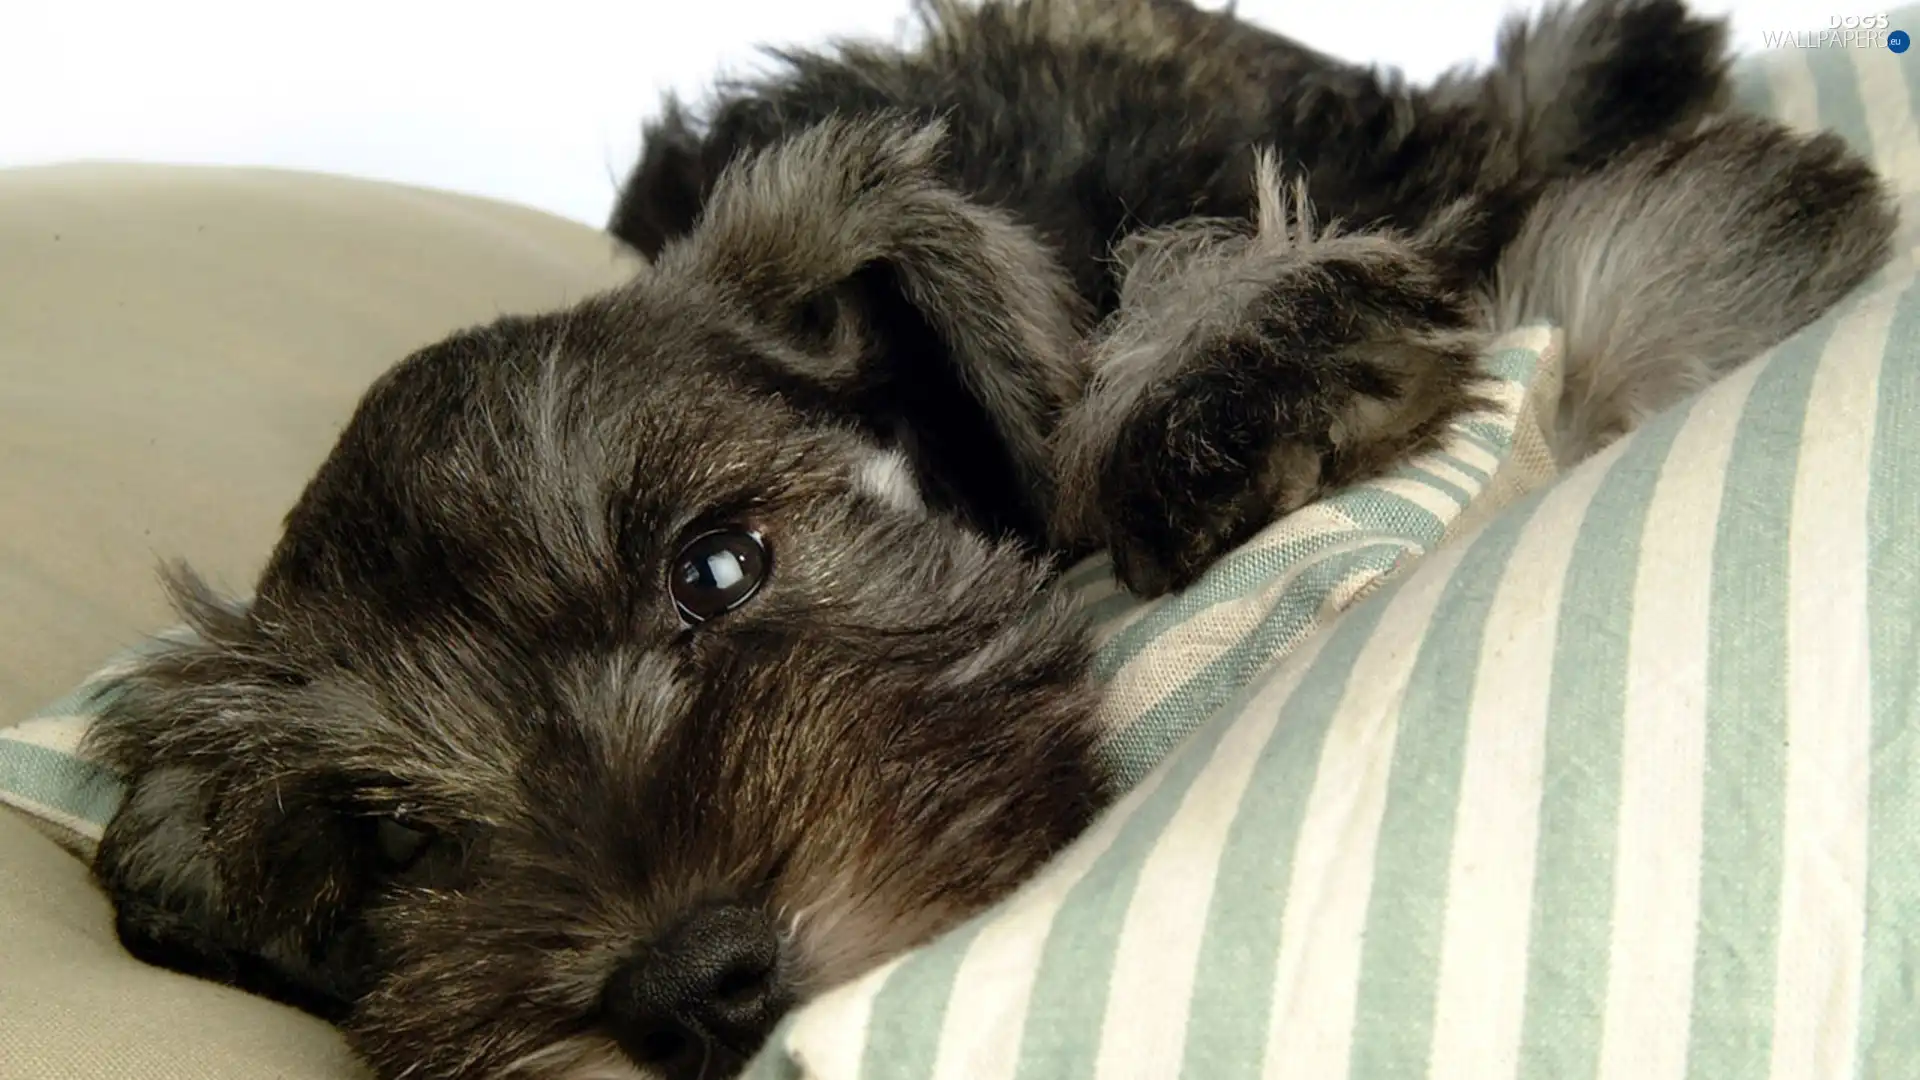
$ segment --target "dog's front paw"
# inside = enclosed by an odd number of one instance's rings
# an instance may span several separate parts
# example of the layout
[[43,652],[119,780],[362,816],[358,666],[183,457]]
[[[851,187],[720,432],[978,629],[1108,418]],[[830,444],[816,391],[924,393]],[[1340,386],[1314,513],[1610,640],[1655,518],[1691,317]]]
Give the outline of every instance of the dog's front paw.
[[[1126,419],[1094,484],[1097,512],[1117,579],[1135,594],[1149,597],[1187,587],[1218,559],[1269,522],[1306,504],[1322,489],[1332,448],[1333,428],[1233,370],[1231,360],[1186,372],[1143,400]],[[1295,412],[1287,423],[1275,414]]]
[[1225,554],[1273,521],[1330,491],[1379,475],[1437,440],[1449,422],[1477,401],[1483,335],[1474,325],[1471,309],[1412,242],[1384,235],[1314,236],[1302,218],[1281,218],[1264,210],[1252,235],[1162,236],[1151,241],[1161,247],[1132,262],[1120,313],[1096,339],[1092,390],[1060,430],[1061,531],[1110,550],[1119,581],[1139,596],[1185,589]]

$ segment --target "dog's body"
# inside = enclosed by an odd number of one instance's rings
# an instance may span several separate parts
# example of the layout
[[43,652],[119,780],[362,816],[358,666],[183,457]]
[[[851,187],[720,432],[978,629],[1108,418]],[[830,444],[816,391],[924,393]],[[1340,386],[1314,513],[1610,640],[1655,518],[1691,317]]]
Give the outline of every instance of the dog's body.
[[1079,833],[1113,794],[1093,754],[1096,694],[1079,625],[1043,593],[1055,557],[1106,547],[1136,593],[1175,590],[1275,516],[1419,451],[1477,397],[1476,353],[1502,327],[1547,318],[1567,330],[1567,395],[1556,434],[1569,461],[1807,323],[1885,262],[1893,218],[1880,184],[1841,144],[1727,114],[1722,31],[1665,0],[1601,0],[1509,32],[1497,67],[1412,91],[1178,0],[1039,0],[931,12],[927,40],[908,50],[855,46],[790,57],[783,73],[723,90],[708,123],[672,108],[653,128],[612,227],[651,261],[632,286],[547,317],[506,319],[416,353],[373,387],[296,509],[249,607],[223,605],[183,578],[180,598],[200,640],[165,649],[116,686],[92,743],[130,782],[96,862],[135,953],[335,1018],[382,1076],[726,1075],[793,1004],[935,934],[1008,893]]

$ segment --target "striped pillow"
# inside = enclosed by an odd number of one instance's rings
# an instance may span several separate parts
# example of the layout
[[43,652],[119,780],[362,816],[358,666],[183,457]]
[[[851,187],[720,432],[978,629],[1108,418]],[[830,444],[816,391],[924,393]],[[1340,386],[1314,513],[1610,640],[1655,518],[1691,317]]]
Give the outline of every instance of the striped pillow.
[[1920,1009],[1912,985],[1920,944],[1920,509],[1920,289],[1904,269],[1854,305],[1423,562],[1267,671],[1148,775],[1104,821],[1020,894],[971,924],[818,1000],[787,1023],[751,1075],[873,1080],[1222,1077],[1813,1080],[1912,1077],[1920,1067]]
[[[1906,256],[1839,311],[1395,580],[1240,685],[1183,743],[1161,738],[1151,686],[1191,686],[1131,669],[1122,643],[1161,612],[1116,612],[1105,663],[1131,687],[1115,755],[1147,773],[1115,811],[1017,896],[947,936],[819,999],[786,1023],[750,1075],[848,1080],[1053,1080],[1071,1077],[1167,1077],[1847,1080],[1920,1076],[1920,829],[1920,400],[1920,285]],[[1920,175],[1914,81],[1886,50],[1834,49],[1774,55],[1745,67],[1745,101],[1801,126],[1838,129],[1900,183],[1910,208]],[[1231,593],[1242,572],[1229,567],[1201,588]],[[1205,697],[1230,685],[1189,670]]]

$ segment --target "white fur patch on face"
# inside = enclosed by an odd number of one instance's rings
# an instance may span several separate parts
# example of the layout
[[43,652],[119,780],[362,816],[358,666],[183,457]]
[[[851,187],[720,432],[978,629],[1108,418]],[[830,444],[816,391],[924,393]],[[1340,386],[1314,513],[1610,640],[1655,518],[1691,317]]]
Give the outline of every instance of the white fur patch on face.
[[646,754],[690,704],[691,696],[674,659],[659,651],[617,650],[562,669],[560,688],[567,708],[572,715],[597,718],[593,728],[605,742],[604,752],[619,758]]
[[918,514],[925,512],[925,505],[911,465],[904,453],[897,448],[875,452],[857,470],[855,480],[858,487],[879,498],[897,510]]

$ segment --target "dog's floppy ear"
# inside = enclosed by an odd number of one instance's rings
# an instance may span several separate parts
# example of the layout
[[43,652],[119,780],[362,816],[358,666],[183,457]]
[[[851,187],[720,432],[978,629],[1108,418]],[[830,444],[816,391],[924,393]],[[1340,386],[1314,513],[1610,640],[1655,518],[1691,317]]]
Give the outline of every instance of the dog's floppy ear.
[[788,394],[852,412],[882,439],[898,438],[934,502],[948,502],[987,530],[1033,539],[1041,538],[1051,498],[1048,440],[1061,409],[1080,394],[1084,379],[1077,349],[1089,316],[1066,275],[1038,237],[1002,213],[968,199],[942,180],[945,126],[885,114],[877,118],[829,120],[730,164],[712,187],[695,230],[661,250],[653,274],[690,280],[744,308],[772,345],[767,351]]
[[640,158],[623,185],[607,227],[610,234],[651,260],[667,242],[691,232],[715,183],[731,159],[747,145],[746,140],[729,128],[697,125],[682,102],[669,95],[660,116],[643,126]]
[[107,826],[94,861],[94,873],[115,904],[118,936],[129,951],[145,962],[228,984],[338,1022],[359,995],[367,972],[364,932],[355,915],[366,890],[370,824],[340,809],[338,789],[291,758],[300,754],[299,739],[283,739],[274,722],[276,699],[301,677],[257,651],[243,610],[215,601],[189,574],[177,573],[169,584],[196,637],[167,642],[104,687],[86,750],[126,781],[123,802]]
[[642,125],[639,158],[623,183],[607,226],[608,232],[649,260],[656,258],[665,245],[693,231],[716,184],[738,158],[766,149],[809,124],[803,115],[796,115],[793,104],[757,93],[722,96],[698,116],[676,94],[664,97],[660,114]]

